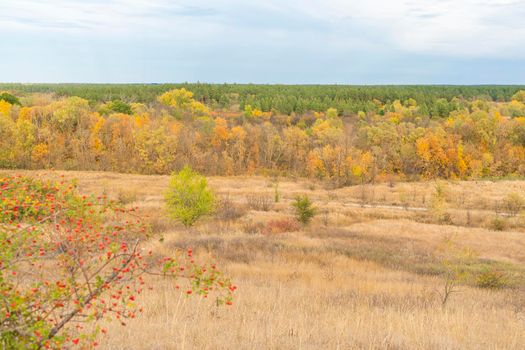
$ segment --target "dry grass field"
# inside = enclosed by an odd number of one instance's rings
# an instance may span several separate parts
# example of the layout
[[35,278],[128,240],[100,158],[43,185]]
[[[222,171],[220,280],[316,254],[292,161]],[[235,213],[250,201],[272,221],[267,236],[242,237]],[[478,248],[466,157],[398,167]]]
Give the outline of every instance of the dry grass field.
[[[368,185],[332,189],[304,180],[281,180],[278,185],[270,179],[260,177],[210,178],[209,182],[221,201],[217,214],[201,221],[193,228],[188,230],[166,218],[163,205],[163,196],[169,177],[89,172],[59,172],[69,179],[77,179],[79,187],[85,193],[105,193],[125,204],[139,207],[154,233],[148,244],[156,252],[168,252],[179,248],[192,247],[201,259],[215,259],[238,287],[233,305],[216,307],[212,300],[185,297],[165,280],[153,280],[156,289],[145,293],[141,301],[146,311],[126,327],[111,323],[109,335],[101,341],[103,349],[523,349],[525,342],[525,215],[510,212],[506,203],[510,193],[525,194],[525,181],[429,182]],[[289,229],[293,213],[290,203],[298,194],[307,194],[319,210],[311,225]],[[452,292],[445,304],[442,297],[448,282],[452,284]],[[443,198],[436,204],[436,186],[443,190]],[[36,176],[43,172],[19,171]],[[56,177],[59,173],[47,173],[43,176]]]

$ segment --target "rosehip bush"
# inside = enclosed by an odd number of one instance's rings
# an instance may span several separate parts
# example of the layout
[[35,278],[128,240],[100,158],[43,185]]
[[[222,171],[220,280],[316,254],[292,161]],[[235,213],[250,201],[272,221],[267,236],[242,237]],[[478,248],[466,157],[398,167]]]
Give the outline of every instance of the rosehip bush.
[[186,294],[195,294],[206,298],[211,292],[215,295],[219,304],[231,304],[232,294],[236,287],[216,269],[215,265],[202,265],[196,262],[191,249],[177,253],[170,257],[157,257],[151,252],[144,252],[143,243],[147,237],[147,228],[138,217],[136,208],[119,208],[105,197],[81,196],[72,183],[47,181],[25,177],[15,176],[0,179],[0,347],[6,349],[26,349],[88,347],[97,346],[96,340],[100,331],[105,332],[96,324],[101,320],[116,320],[125,325],[127,319],[135,317],[142,311],[135,301],[148,286],[145,275],[150,274],[185,280],[187,284]]

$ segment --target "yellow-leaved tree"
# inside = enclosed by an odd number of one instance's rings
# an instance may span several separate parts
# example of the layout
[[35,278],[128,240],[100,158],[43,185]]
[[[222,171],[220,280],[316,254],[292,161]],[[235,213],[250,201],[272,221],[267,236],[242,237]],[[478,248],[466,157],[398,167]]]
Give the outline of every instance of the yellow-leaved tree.
[[179,89],[175,89],[168,91],[164,93],[158,97],[158,101],[163,104],[172,108],[175,116],[178,117],[194,117],[205,116],[209,114],[209,110],[203,103],[196,101],[193,97],[193,93],[183,88]]

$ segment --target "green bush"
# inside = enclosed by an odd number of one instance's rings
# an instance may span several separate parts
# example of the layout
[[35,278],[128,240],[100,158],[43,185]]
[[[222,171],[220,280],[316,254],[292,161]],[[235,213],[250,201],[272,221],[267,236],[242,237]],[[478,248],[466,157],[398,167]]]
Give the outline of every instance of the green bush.
[[481,288],[488,288],[493,289],[505,287],[507,280],[506,275],[502,272],[495,269],[487,269],[479,274],[476,279],[476,285]]
[[2,92],[1,94],[0,92],[0,100],[3,100],[13,105],[21,105],[21,104],[18,98],[15,96],[11,94],[6,92]]
[[100,113],[107,115],[111,113],[121,113],[130,115],[133,114],[132,107],[128,104],[120,100],[116,99],[111,101],[110,101],[103,105],[100,109]]
[[114,100],[108,103],[109,110],[110,109],[113,111],[118,113],[122,113],[131,115],[132,113],[132,109],[130,105],[120,100]]
[[490,226],[492,230],[497,231],[504,231],[507,225],[506,221],[502,218],[498,216],[495,216],[490,223]]
[[305,196],[300,196],[296,198],[292,205],[295,209],[297,220],[306,226],[316,214],[316,208],[313,207],[313,204],[307,195],[303,195]]
[[173,218],[180,221],[184,226],[189,227],[193,225],[199,218],[210,213],[214,210],[215,198],[213,193],[208,186],[207,181],[205,177],[192,170],[189,166],[185,166],[179,173],[174,173],[171,177],[168,190],[165,196],[169,214]]

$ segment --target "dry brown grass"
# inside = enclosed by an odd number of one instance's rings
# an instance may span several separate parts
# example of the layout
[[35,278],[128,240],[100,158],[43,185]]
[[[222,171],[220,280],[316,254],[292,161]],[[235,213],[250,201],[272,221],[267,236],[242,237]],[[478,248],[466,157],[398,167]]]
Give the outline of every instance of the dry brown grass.
[[[77,178],[82,192],[104,193],[140,208],[157,232],[148,244],[159,255],[191,245],[201,259],[216,259],[239,287],[233,307],[215,307],[212,300],[184,297],[169,282],[154,278],[155,289],[146,293],[141,301],[147,311],[125,327],[109,324],[110,335],[102,340],[103,349],[478,349],[522,349],[525,342],[525,231],[523,214],[515,218],[504,218],[508,224],[503,232],[491,230],[489,221],[495,214],[493,204],[503,200],[509,192],[525,193],[525,181],[450,182],[446,184],[447,209],[453,225],[438,224],[426,209],[436,183],[410,183],[365,185],[366,203],[363,203],[363,188],[359,186],[330,190],[306,181],[280,181],[279,188],[281,199],[266,211],[245,208],[249,196],[273,196],[273,189],[263,177],[210,178],[211,186],[233,206],[239,206],[239,213],[204,220],[189,231],[164,218],[162,196],[168,177],[84,172],[65,172],[65,178]],[[473,278],[463,280],[444,308],[438,293],[443,287],[441,249],[447,241],[476,253],[464,268],[473,276],[489,267],[504,272],[508,278],[505,288],[493,289],[476,288]],[[273,220],[288,220],[294,216],[289,204],[297,194],[308,194],[322,214],[305,230],[268,235],[246,231],[250,225],[264,225]]]

